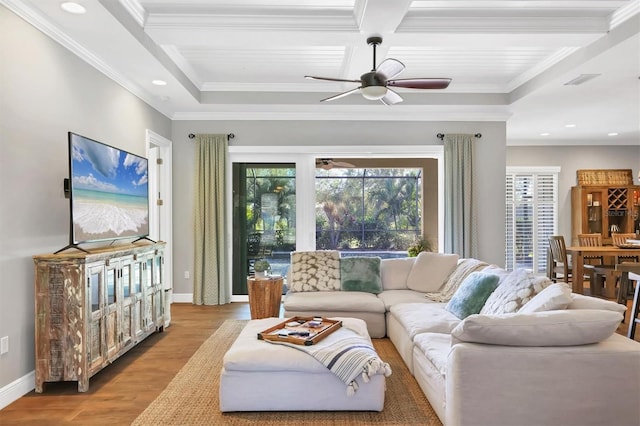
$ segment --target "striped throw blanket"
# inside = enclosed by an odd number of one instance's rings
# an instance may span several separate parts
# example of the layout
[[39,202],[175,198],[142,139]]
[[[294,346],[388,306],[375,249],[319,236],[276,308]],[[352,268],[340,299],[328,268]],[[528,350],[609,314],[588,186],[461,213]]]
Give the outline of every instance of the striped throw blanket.
[[392,374],[390,366],[379,358],[369,340],[350,329],[342,327],[316,344],[309,346],[298,345],[287,342],[264,340],[270,343],[288,346],[307,353],[321,363],[347,385],[347,395],[352,396],[358,388],[356,381],[357,376],[362,376],[364,382],[368,383],[371,376],[378,374],[384,374],[386,378]]

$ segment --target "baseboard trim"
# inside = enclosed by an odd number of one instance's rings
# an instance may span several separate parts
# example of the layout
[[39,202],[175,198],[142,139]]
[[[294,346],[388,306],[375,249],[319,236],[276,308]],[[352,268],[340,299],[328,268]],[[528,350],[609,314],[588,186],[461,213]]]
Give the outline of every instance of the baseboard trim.
[[31,371],[31,372],[0,389],[0,410],[7,406],[31,391],[35,388],[35,371]]
[[191,293],[173,293],[172,296],[172,303],[193,303],[193,294]]

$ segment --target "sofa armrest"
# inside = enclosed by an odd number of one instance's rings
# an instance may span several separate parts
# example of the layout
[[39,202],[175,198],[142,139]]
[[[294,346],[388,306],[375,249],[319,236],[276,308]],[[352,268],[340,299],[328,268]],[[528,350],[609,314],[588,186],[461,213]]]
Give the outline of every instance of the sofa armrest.
[[446,384],[446,426],[463,425],[575,425],[598,424],[639,425],[640,419],[640,344],[615,334],[605,340],[593,345],[561,347],[527,347],[505,346],[460,342],[453,345],[447,359]]

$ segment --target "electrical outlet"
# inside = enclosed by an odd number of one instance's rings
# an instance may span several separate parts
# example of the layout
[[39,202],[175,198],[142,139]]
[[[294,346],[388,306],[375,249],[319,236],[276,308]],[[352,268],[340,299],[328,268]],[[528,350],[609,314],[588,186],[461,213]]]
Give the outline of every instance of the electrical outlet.
[[8,353],[9,349],[9,337],[7,336],[5,336],[0,339],[0,355],[7,353]]
[[190,277],[190,272],[188,271],[184,271],[184,277],[185,279],[189,279]]

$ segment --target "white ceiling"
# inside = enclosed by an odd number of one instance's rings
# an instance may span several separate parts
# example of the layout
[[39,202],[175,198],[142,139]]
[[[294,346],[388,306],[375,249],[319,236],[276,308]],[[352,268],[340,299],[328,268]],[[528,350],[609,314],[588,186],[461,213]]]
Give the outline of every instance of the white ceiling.
[[[61,0],[0,0],[2,3],[173,120],[370,120],[507,121],[508,144],[640,144],[640,0],[555,1],[483,0],[416,1],[406,0],[76,0],[88,9],[85,15],[72,15],[60,9]],[[375,34],[385,39],[377,51],[377,63],[389,56],[404,62],[406,69],[399,78],[450,77],[453,83],[445,90],[396,89],[405,101],[390,107],[355,94],[323,104],[319,100],[353,88],[358,84],[305,80],[307,74],[356,80],[372,69],[372,49],[365,40]],[[582,74],[601,74],[596,78],[576,87],[563,84]],[[168,81],[166,86],[153,86],[154,78]]]

